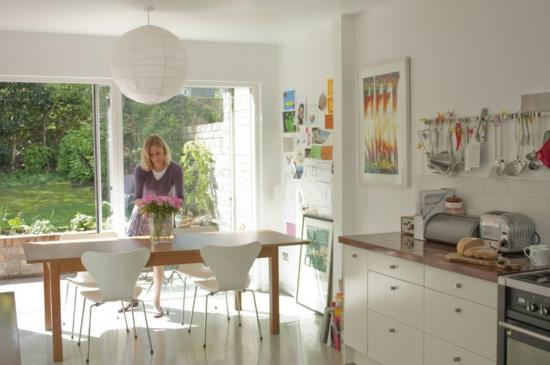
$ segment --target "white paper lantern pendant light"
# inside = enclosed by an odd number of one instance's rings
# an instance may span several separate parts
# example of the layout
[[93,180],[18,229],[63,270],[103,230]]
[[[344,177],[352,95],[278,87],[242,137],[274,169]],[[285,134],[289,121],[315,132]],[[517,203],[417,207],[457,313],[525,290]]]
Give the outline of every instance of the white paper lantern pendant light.
[[188,63],[187,53],[182,41],[172,33],[162,28],[149,24],[149,14],[154,8],[150,6],[145,8],[148,14],[148,24],[125,33],[116,43],[111,62],[111,74],[116,84],[123,94],[131,99],[144,104],[156,104],[166,101],[179,93],[186,79]]

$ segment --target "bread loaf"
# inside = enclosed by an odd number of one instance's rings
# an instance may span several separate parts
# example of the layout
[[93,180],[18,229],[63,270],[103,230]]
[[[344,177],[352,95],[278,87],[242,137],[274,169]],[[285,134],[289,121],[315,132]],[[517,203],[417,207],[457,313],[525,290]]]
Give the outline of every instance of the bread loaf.
[[464,251],[470,248],[477,247],[481,247],[485,246],[485,242],[482,239],[474,237],[467,237],[460,240],[457,245],[457,250],[458,254],[463,255],[464,255]]
[[472,247],[468,249],[465,250],[463,255],[466,257],[470,257],[475,258],[487,260],[495,260],[499,257],[497,251],[491,248],[478,246],[476,247]]

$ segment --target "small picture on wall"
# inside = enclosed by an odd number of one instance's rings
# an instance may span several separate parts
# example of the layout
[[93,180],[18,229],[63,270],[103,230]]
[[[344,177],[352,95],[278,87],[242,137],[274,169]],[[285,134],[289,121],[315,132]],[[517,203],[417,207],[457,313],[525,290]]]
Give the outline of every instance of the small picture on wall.
[[294,133],[296,130],[294,123],[294,121],[295,111],[286,111],[284,112],[283,113],[283,132],[286,133]]

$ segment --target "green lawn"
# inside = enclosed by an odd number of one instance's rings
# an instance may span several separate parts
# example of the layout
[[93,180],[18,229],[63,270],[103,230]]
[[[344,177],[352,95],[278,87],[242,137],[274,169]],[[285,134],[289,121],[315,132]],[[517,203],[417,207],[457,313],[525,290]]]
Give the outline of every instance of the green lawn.
[[65,226],[69,226],[71,220],[77,212],[89,215],[95,216],[95,207],[93,186],[75,187],[66,182],[55,181],[33,186],[16,186],[10,187],[0,186],[0,207],[7,208],[8,215],[11,217],[19,212],[27,224],[31,224],[36,218],[50,219],[52,224],[57,227]]

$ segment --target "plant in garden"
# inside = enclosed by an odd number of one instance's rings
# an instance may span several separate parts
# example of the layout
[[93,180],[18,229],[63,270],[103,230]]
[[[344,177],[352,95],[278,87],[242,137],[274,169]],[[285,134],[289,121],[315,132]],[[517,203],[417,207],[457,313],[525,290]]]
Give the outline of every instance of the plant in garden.
[[27,147],[23,151],[23,162],[25,166],[25,171],[33,173],[38,173],[42,172],[46,169],[48,169],[53,158],[53,152],[51,148],[46,146],[42,145],[35,144]]
[[77,129],[70,130],[62,137],[59,147],[57,171],[66,177],[72,184],[83,184],[92,182],[94,175],[94,154],[93,149],[91,124],[83,124]]
[[96,227],[95,218],[89,215],[84,214],[77,212],[75,216],[70,222],[70,227],[71,231],[84,231],[95,230]]
[[215,217],[215,196],[213,170],[215,161],[211,152],[201,143],[190,141],[185,144],[182,150],[182,156],[180,162],[183,167],[184,175],[184,183],[185,201],[184,214],[187,216],[196,216],[204,214],[209,214]]
[[27,233],[29,229],[29,226],[25,224],[25,222],[19,213],[18,215],[14,217],[7,220],[8,228],[9,232],[11,233],[20,234]]
[[37,218],[30,226],[28,232],[28,233],[33,234],[42,234],[54,232],[57,228],[47,219],[41,219]]

